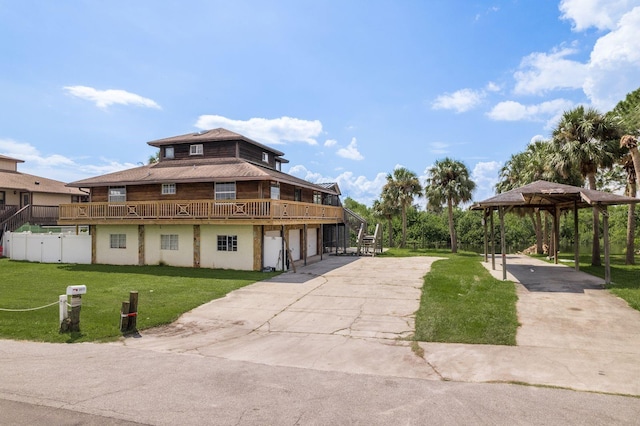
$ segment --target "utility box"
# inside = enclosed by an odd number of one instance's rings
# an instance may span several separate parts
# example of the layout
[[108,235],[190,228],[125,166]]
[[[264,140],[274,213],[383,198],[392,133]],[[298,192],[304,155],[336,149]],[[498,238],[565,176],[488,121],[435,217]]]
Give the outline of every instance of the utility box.
[[86,294],[86,285],[76,285],[72,286],[68,286],[66,290],[66,295],[70,296],[81,295]]

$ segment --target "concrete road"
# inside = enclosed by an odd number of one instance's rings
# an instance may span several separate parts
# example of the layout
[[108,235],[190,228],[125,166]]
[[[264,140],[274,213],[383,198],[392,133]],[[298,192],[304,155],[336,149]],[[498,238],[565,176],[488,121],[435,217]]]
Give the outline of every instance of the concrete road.
[[[635,326],[640,320],[621,305],[631,328],[620,328],[622,337],[632,344],[615,346],[607,353],[599,342],[585,348],[579,337],[566,332],[567,321],[586,309],[579,296],[593,290],[604,298],[595,305],[606,307],[595,315],[619,315],[610,309],[618,299],[601,290],[571,286],[578,299],[568,302],[548,297],[565,292],[542,292],[518,283],[519,313],[523,326],[516,347],[422,343],[424,358],[415,355],[406,339],[412,332],[423,276],[436,258],[398,259],[330,257],[324,261],[239,290],[185,314],[173,325],[143,332],[141,338],[130,338],[114,344],[54,345],[0,340],[0,424],[127,424],[119,421],[147,424],[461,424],[636,424],[640,414],[638,398],[505,384],[514,381],[604,392],[640,395],[640,364],[636,353],[622,350],[636,343]],[[574,272],[567,268],[547,271],[555,280],[566,272]],[[519,276],[535,275],[522,264]],[[606,336],[595,332],[589,340]],[[553,333],[564,333],[563,338],[554,338]]]
[[482,425],[544,425],[553,424],[612,425],[637,424],[640,402],[635,398],[506,384],[462,383],[273,366],[184,353],[163,353],[114,345],[86,344],[65,345],[7,341],[0,342],[0,425],[127,425],[131,422],[156,425],[332,425],[352,424],[373,425],[473,424]]

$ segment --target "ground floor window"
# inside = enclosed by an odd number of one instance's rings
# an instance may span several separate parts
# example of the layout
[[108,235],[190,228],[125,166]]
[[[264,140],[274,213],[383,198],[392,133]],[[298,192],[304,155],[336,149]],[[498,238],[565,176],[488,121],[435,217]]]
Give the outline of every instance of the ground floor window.
[[161,250],[178,250],[178,235],[176,234],[170,234],[166,235],[161,235]]
[[110,248],[115,249],[126,249],[126,234],[110,234]]
[[237,236],[223,235],[217,235],[217,251],[237,251]]

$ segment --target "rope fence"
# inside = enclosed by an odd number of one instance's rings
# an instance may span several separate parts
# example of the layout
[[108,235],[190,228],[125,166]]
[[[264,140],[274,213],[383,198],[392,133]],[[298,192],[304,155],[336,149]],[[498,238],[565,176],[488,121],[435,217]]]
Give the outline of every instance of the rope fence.
[[[14,309],[0,308],[0,311],[9,312],[25,312],[38,310],[46,308],[51,306],[58,305],[59,305],[60,301],[57,301],[43,306],[32,308],[18,309]],[[69,307],[71,306],[68,302],[67,305]]]

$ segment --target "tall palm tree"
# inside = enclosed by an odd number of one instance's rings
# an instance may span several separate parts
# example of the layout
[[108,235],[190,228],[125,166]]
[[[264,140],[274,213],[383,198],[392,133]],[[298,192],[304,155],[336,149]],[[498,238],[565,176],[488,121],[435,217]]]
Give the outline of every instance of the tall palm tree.
[[412,204],[415,197],[421,195],[422,191],[422,187],[417,175],[413,172],[403,167],[399,167],[394,170],[393,174],[387,174],[387,182],[383,188],[383,194],[386,190],[391,201],[395,196],[396,205],[400,209],[402,217],[402,236],[401,247],[404,248],[406,244],[407,220],[407,210]]
[[[615,161],[617,148],[611,142],[619,139],[619,130],[613,119],[592,108],[585,109],[582,105],[565,112],[553,132],[553,142],[557,149],[553,161],[559,171],[565,174],[573,167],[577,167],[581,174],[587,180],[589,189],[597,190],[596,175],[598,168],[610,168]],[[593,236],[592,265],[597,266],[601,265],[600,252],[599,215],[597,209],[593,209]]]
[[400,212],[396,203],[397,197],[392,195],[389,191],[383,190],[380,199],[373,202],[372,210],[374,215],[383,218],[387,220],[388,228],[389,247],[393,247],[393,217],[397,215]]
[[470,178],[468,169],[462,162],[447,158],[436,161],[432,167],[428,171],[428,175],[425,187],[425,194],[428,200],[428,206],[439,208],[446,203],[448,211],[448,219],[452,253],[457,253],[457,240],[455,230],[453,215],[453,208],[461,203],[471,201],[473,192],[476,185]]

